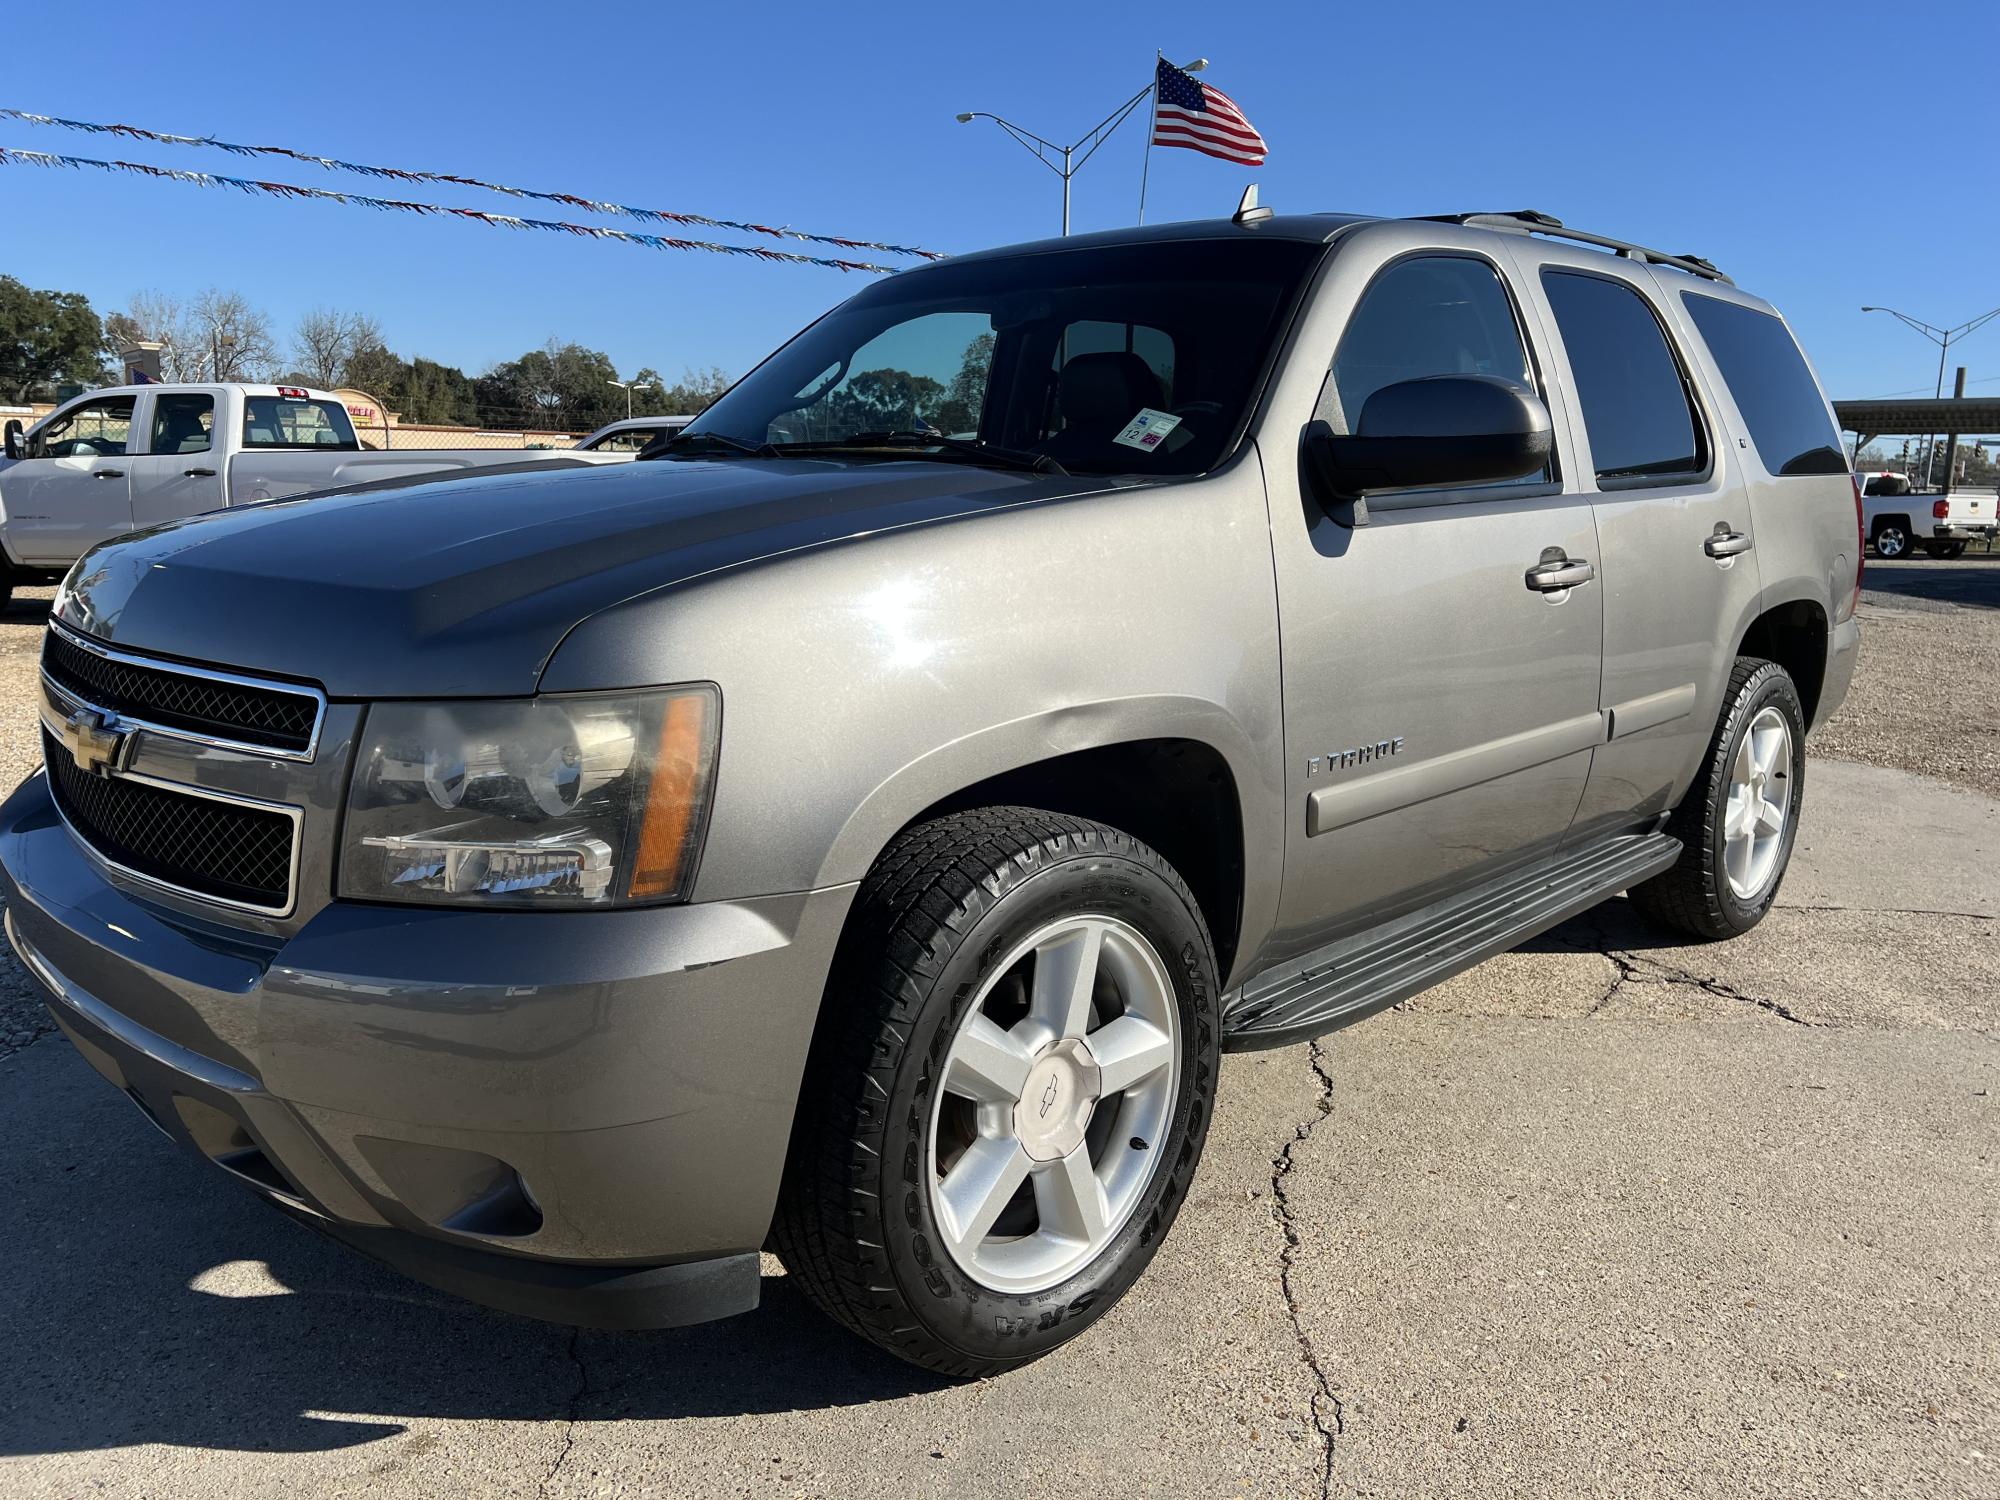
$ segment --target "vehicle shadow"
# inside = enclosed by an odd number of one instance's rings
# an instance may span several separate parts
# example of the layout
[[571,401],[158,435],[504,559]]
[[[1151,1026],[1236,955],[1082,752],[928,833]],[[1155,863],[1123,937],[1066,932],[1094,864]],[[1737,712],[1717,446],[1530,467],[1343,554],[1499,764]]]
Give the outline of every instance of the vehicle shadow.
[[748,1315],[687,1329],[630,1333],[571,1330],[485,1310],[423,1287],[280,1216],[158,1136],[56,1037],[0,1065],[0,1121],[6,1121],[11,1157],[0,1169],[0,1264],[11,1294],[0,1314],[10,1370],[0,1393],[0,1456],[91,1450],[150,1443],[217,1449],[311,1452],[348,1447],[399,1435],[411,1418],[469,1418],[508,1421],[722,1416],[854,1405],[938,1390],[950,1383],[882,1354],[820,1316],[779,1275],[764,1278],[764,1305]]
[[1622,895],[1572,917],[1514,950],[1523,953],[1626,952],[1689,947],[1699,941],[1651,923]]
[[0,624],[13,624],[45,626],[49,616],[52,601],[48,599],[13,597],[0,607]]

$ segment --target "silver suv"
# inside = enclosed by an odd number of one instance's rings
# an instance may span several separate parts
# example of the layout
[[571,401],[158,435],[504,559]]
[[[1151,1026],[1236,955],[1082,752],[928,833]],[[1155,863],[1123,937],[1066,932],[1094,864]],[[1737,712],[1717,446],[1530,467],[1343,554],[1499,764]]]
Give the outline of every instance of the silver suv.
[[1577,233],[1532,213],[1389,220],[1247,213],[965,256],[874,284],[781,348],[684,431],[625,466],[410,482],[235,510],[105,545],[80,561],[58,596],[42,655],[45,766],[0,811],[6,931],[78,1050],[165,1131],[291,1214],[423,1279],[500,1307],[604,1327],[684,1323],[753,1307],[764,1245],[831,1316],[907,1359],[960,1376],[1011,1368],[1081,1332],[1138,1279],[1190,1190],[1219,1083],[1219,1052],[1295,1043],[1362,1018],[1619,892],[1683,936],[1729,938],[1771,906],[1800,823],[1806,731],[1840,704],[1857,656],[1858,503],[1826,401],[1784,322],[1705,262]]

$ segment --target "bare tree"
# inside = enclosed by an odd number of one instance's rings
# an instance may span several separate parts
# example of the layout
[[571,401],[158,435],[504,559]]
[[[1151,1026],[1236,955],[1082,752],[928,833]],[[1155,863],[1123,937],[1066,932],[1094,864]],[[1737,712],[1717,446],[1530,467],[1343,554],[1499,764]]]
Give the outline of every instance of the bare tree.
[[210,289],[202,293],[192,305],[190,318],[198,338],[207,346],[210,377],[217,381],[256,381],[269,378],[279,361],[267,315],[251,306],[241,294]]
[[256,381],[270,378],[279,361],[268,318],[239,294],[210,288],[188,305],[171,295],[155,291],[135,292],[125,310],[107,319],[107,341],[122,346],[136,341],[159,342],[162,379],[169,382]]
[[169,382],[199,381],[208,377],[208,356],[182,303],[171,295],[156,291],[140,291],[133,294],[125,311],[112,314],[107,321],[107,341],[115,346],[113,352],[137,342],[156,342],[160,344],[161,378]]
[[320,308],[304,315],[294,331],[292,350],[295,368],[314,386],[333,388],[346,384],[352,363],[365,351],[384,347],[378,323],[367,315]]

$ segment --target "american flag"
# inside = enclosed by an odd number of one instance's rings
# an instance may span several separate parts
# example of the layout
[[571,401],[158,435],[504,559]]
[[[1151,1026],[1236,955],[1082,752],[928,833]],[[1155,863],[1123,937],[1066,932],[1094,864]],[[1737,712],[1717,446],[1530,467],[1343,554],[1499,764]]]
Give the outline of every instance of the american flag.
[[1203,84],[1162,58],[1158,64],[1155,92],[1155,113],[1152,143],[1159,146],[1184,147],[1239,164],[1257,166],[1266,161],[1266,143],[1230,97],[1219,90]]

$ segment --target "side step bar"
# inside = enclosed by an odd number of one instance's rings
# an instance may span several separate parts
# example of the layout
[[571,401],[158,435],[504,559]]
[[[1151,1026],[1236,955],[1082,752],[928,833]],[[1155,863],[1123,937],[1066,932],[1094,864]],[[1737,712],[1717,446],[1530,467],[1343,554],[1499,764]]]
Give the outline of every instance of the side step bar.
[[1681,854],[1681,841],[1663,833],[1621,834],[1545,860],[1270,969],[1224,1000],[1222,1041],[1227,1051],[1253,1050],[1297,1043],[1350,1024],[1452,977],[1669,868]]

